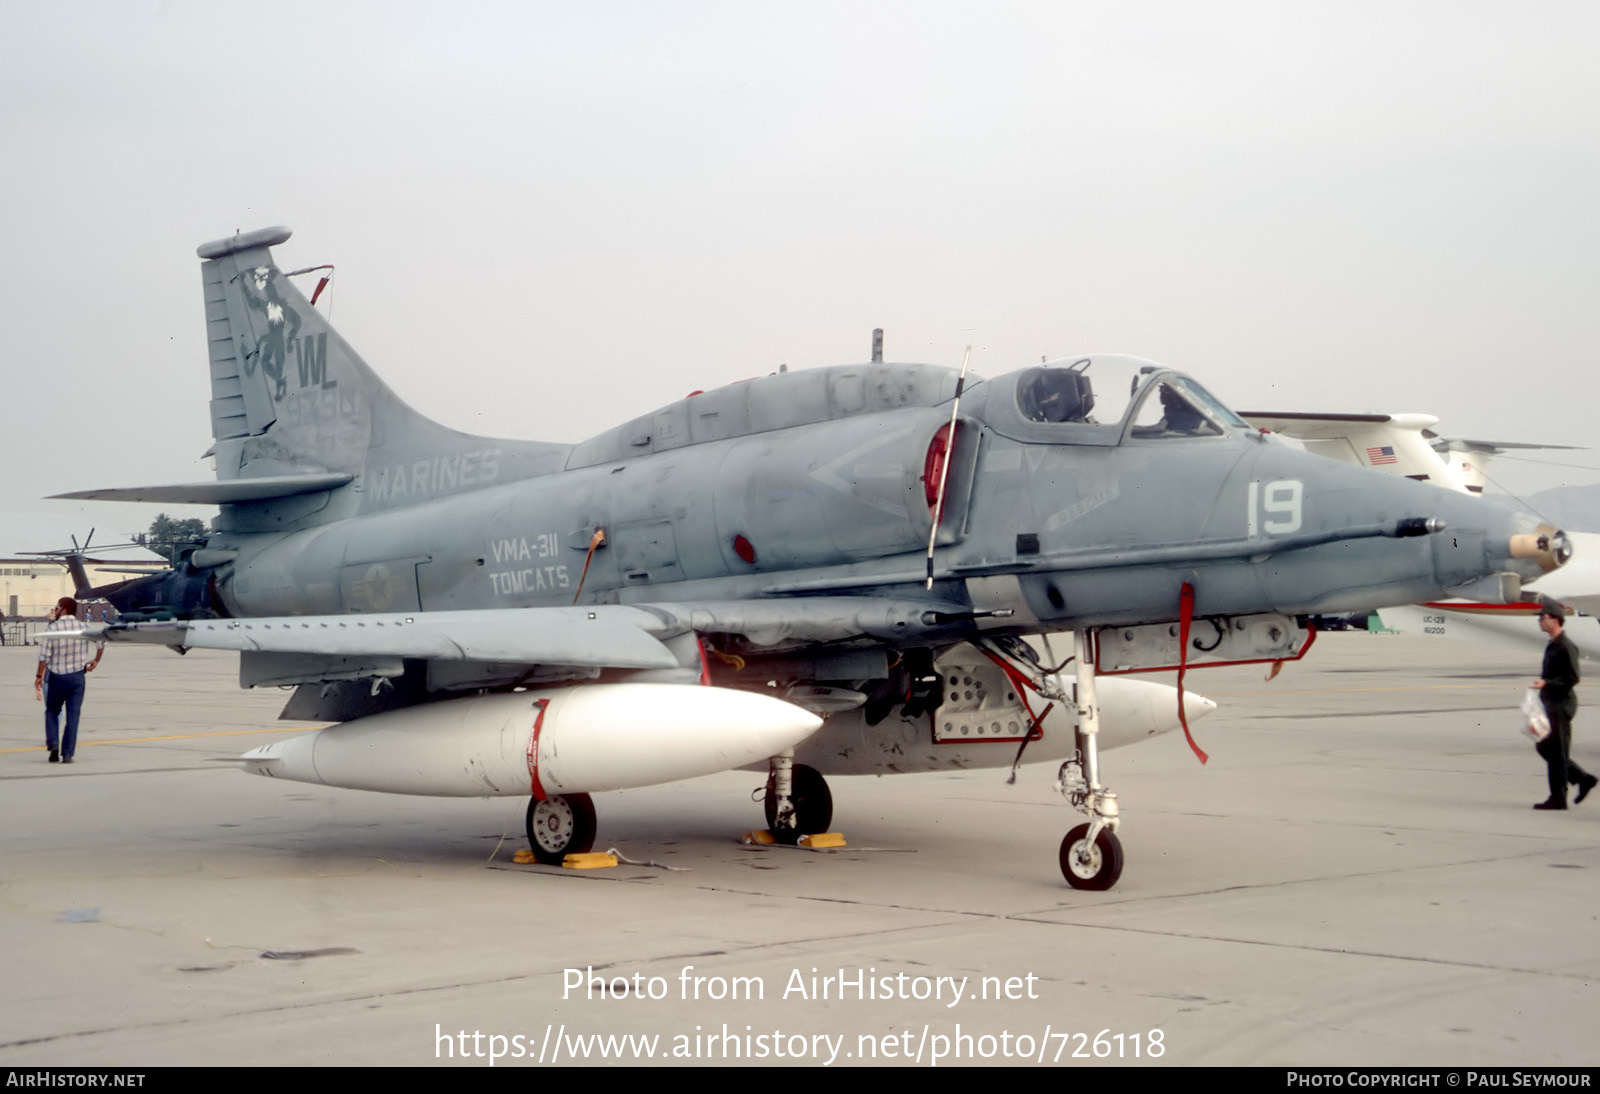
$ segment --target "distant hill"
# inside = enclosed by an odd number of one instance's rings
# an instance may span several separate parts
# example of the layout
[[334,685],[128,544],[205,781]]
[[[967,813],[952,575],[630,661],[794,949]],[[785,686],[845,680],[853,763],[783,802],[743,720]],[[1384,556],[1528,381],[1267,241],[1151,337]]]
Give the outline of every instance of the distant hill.
[[1503,495],[1493,495],[1501,500],[1510,501],[1568,531],[1583,532],[1600,532],[1600,485],[1557,487],[1520,500],[1507,498]]

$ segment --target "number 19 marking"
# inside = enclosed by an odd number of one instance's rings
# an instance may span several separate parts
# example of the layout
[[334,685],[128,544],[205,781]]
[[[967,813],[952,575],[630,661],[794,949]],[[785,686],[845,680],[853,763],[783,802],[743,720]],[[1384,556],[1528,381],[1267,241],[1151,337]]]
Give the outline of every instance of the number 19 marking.
[[[1263,484],[1253,479],[1248,485],[1247,498],[1247,537],[1254,538],[1262,531],[1271,534],[1285,534],[1298,531],[1302,526],[1303,484],[1300,480],[1279,480]],[[1269,519],[1262,521],[1263,514],[1282,519]]]

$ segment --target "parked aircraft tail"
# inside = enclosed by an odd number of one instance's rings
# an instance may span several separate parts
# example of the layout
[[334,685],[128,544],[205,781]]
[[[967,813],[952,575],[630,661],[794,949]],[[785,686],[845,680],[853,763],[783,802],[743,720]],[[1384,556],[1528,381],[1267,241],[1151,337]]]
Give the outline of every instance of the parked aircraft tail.
[[1545,449],[1574,450],[1574,446],[1469,439],[1441,436],[1431,428],[1439,422],[1435,416],[1420,414],[1344,414],[1245,412],[1240,415],[1256,427],[1298,439],[1308,451],[1342,461],[1434,484],[1460,492],[1483,494],[1492,458],[1511,450]]
[[290,230],[280,227],[239,234],[200,246],[212,401],[210,411],[217,481],[74,492],[62,498],[223,505],[222,527],[244,532],[310,525],[558,471],[565,465],[570,445],[476,437],[440,425],[407,406],[382,381],[275,264],[270,248],[289,239]]
[[1488,479],[1488,469],[1494,457],[1512,450],[1582,450],[1580,446],[1470,439],[1459,437],[1435,437],[1431,442],[1452,469],[1460,475],[1470,492],[1482,494]]
[[443,427],[406,406],[275,265],[269,248],[290,238],[287,228],[267,228],[200,246],[212,391],[211,416],[219,481],[301,476],[350,476],[352,490],[363,495],[359,510],[392,507],[561,469],[569,446],[477,437]]
[[1446,461],[1430,444],[1432,426],[1439,422],[1436,416],[1420,414],[1342,414],[1263,412],[1245,412],[1240,415],[1256,427],[1298,439],[1308,451],[1343,462],[1438,485],[1459,492],[1473,492],[1457,467]]

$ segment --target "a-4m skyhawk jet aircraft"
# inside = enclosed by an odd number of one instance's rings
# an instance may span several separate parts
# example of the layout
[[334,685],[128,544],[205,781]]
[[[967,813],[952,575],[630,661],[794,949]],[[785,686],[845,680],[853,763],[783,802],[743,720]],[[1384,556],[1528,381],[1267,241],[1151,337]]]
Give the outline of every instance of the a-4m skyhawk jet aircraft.
[[[1565,537],[1497,505],[1318,458],[1260,435],[1187,376],[1131,357],[1069,356],[982,381],[942,366],[873,362],[769,375],[689,397],[575,445],[480,438],[441,427],[402,404],[278,269],[269,250],[291,234],[275,227],[201,246],[217,482],[72,493],[63,497],[219,504],[213,534],[171,574],[130,582],[112,600],[147,620],[90,626],[109,638],[241,651],[241,685],[299,685],[283,716],[341,723],[251,750],[240,762],[255,774],[362,789],[431,795],[529,795],[528,836],[543,862],[591,846],[596,828],[590,793],[754,765],[768,768],[767,822],[780,841],[827,829],[832,803],[822,774],[905,772],[1058,760],[1067,799],[1088,818],[1062,841],[1061,870],[1076,888],[1108,888],[1122,871],[1116,795],[1103,784],[1098,750],[1161,730],[1147,697],[1182,693],[1108,674],[1298,656],[1310,638],[1295,617],[1467,596],[1507,596],[1566,557]],[[1072,656],[1055,665],[1047,635],[1072,630]],[[148,622],[158,606],[179,618]]]

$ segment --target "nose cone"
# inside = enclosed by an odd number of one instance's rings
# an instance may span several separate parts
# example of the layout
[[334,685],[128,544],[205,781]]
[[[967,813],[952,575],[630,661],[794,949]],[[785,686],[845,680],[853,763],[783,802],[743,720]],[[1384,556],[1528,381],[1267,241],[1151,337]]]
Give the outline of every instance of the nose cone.
[[1428,506],[1427,515],[1442,518],[1444,529],[1427,537],[1432,547],[1435,574],[1447,597],[1458,596],[1494,602],[1499,598],[1487,591],[1497,579],[1515,576],[1506,586],[1513,600],[1519,598],[1516,582],[1528,583],[1565,565],[1573,555],[1572,537],[1544,519],[1512,508],[1495,498],[1453,493],[1422,485],[1413,492],[1412,507]]
[[237,758],[245,772],[254,774],[303,782],[320,782],[313,759],[316,742],[322,730],[315,730],[310,732],[268,743],[251,750]]
[[[1529,531],[1514,532],[1508,539],[1508,553],[1511,558],[1536,566],[1539,573],[1548,573],[1567,563],[1572,555],[1572,543],[1567,534],[1546,522],[1540,522]],[[1522,524],[1531,523],[1530,518],[1522,517]]]

